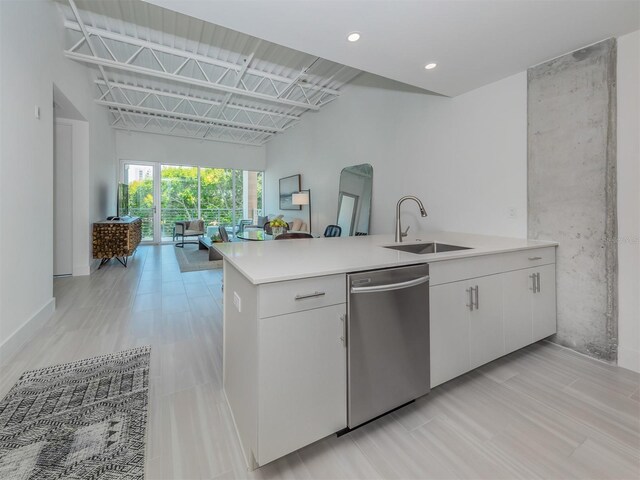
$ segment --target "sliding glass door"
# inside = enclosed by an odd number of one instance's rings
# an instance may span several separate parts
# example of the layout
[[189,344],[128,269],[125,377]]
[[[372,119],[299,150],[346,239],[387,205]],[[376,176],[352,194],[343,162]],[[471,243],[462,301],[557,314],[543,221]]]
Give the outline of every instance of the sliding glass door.
[[156,168],[155,164],[142,162],[136,163],[129,163],[125,162],[123,165],[124,169],[122,183],[128,184],[128,215],[142,218],[142,241],[151,242],[155,240],[155,226],[157,223],[157,194],[155,190],[155,172]]
[[203,219],[206,227],[224,227],[232,237],[237,232],[240,224],[256,224],[259,215],[263,215],[263,172],[164,164],[140,162],[122,162],[123,182],[129,184],[129,215],[142,217],[143,223],[143,241],[157,243],[174,241],[175,221],[198,219]]
[[197,167],[184,166],[162,165],[160,172],[161,198],[161,212],[160,216],[161,230],[161,241],[172,241],[174,236],[174,229],[176,221],[200,218],[199,211],[199,173]]

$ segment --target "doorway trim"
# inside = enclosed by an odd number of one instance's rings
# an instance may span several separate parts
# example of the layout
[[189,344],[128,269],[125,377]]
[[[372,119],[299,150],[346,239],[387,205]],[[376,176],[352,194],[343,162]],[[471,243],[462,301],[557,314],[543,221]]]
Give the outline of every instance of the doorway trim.
[[71,186],[72,190],[72,267],[71,276],[77,276],[89,275],[91,267],[91,230],[89,196],[90,192],[89,178],[89,125],[87,121],[71,119],[57,116],[54,120],[54,130],[57,123],[71,127],[72,147],[72,158],[71,162],[72,174]]

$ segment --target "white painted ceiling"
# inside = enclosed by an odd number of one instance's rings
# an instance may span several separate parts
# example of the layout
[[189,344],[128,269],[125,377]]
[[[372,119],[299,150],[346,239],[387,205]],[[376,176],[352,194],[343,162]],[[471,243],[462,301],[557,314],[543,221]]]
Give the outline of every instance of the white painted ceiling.
[[[386,77],[444,95],[455,96],[524,70],[531,66],[606,38],[640,29],[640,0],[206,0],[144,0],[163,7],[319,57]],[[355,44],[346,41],[347,34],[353,31],[361,32],[361,40]],[[425,71],[424,64],[436,61],[437,69]]]

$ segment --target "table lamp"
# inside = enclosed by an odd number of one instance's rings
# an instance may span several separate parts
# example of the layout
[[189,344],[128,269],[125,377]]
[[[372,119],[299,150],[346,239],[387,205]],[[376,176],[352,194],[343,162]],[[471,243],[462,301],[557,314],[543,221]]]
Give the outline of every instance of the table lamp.
[[311,233],[311,213],[310,192],[310,188],[309,190],[305,190],[298,192],[292,194],[292,204],[301,206],[304,205],[309,205],[309,233]]

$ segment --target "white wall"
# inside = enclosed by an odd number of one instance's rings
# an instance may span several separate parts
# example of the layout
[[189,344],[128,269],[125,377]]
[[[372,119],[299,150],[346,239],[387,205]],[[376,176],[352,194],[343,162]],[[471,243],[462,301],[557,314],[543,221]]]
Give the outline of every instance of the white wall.
[[[302,172],[302,189],[312,188],[313,229],[320,234],[326,225],[336,221],[339,175],[342,167],[363,163],[373,164],[374,172],[371,233],[389,233],[393,232],[395,204],[402,195],[415,194],[423,201],[429,216],[422,220],[415,205],[404,203],[403,226],[411,225],[411,230],[443,230],[520,237],[526,237],[526,73],[524,72],[454,98],[431,96],[401,84],[367,74],[361,76],[343,90],[341,97],[318,113],[305,115],[300,124],[267,144],[266,211],[276,213],[278,204],[278,178]],[[289,211],[286,216],[295,216],[299,213]],[[305,209],[300,216],[308,215]]]
[[[90,206],[90,222],[102,218],[115,205],[115,169],[113,134],[109,128],[106,111],[93,102],[93,88],[87,68],[64,58],[64,33],[61,17],[54,3],[47,0],[20,1],[2,0],[0,6],[0,243],[3,249],[0,258],[0,353],[5,358],[52,314],[54,304],[52,283],[53,253],[53,84],[58,87],[89,123],[89,156],[87,160],[90,189],[86,192],[88,198],[73,200],[87,202]],[[87,243],[90,224],[83,225]],[[40,119],[35,119],[34,108],[40,107]],[[16,227],[24,233],[16,236]]]
[[[372,233],[392,232],[394,203],[403,194],[415,192],[424,202],[430,217],[420,220],[413,205],[407,206],[412,228],[437,229],[522,237],[526,235],[526,72],[454,98],[432,97],[406,90],[401,92],[401,85],[365,74],[347,88],[339,99],[317,114],[308,114],[300,124],[285,135],[267,143],[266,212],[278,212],[278,178],[302,172],[302,187],[313,189],[314,230],[320,234],[324,226],[335,221],[339,173],[344,166],[368,162],[374,166]],[[640,118],[640,31],[618,38],[618,103],[618,234],[619,256],[619,365],[640,372]],[[306,216],[304,212],[283,212],[290,216]]]
[[117,131],[115,135],[116,153],[119,160],[150,161],[171,164],[178,164],[209,167],[242,169],[246,170],[263,171],[266,165],[265,152],[265,147],[247,146],[238,144],[196,140],[178,137],[172,137],[146,133]]
[[640,372],[640,135],[640,30],[618,38],[617,86],[618,96],[617,108],[618,174],[618,239],[619,271],[619,342],[618,365]]

